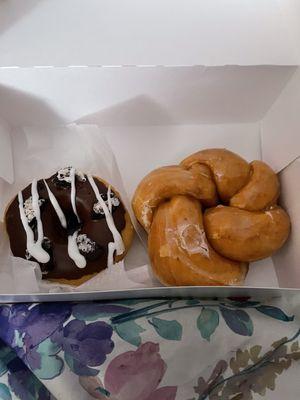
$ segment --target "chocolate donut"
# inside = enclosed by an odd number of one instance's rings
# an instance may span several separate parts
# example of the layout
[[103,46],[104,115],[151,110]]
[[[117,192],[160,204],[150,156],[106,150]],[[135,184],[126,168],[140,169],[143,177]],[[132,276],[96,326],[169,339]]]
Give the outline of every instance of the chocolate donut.
[[14,256],[38,262],[41,268],[43,279],[52,280],[78,285],[115,262],[121,260],[125,255],[131,243],[133,235],[133,229],[130,218],[118,193],[103,180],[80,172],[70,166],[59,171],[47,179],[35,180],[18,194],[8,206],[5,216],[6,227],[9,237],[11,250]]

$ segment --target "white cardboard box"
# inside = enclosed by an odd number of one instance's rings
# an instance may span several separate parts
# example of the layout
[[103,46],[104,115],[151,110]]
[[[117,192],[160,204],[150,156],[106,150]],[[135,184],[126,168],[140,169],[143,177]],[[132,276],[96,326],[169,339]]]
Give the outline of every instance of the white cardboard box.
[[[130,197],[136,185],[145,174],[155,167],[177,162],[192,152],[204,147],[226,147],[237,152],[249,160],[261,158],[270,164],[280,174],[283,190],[282,202],[292,217],[292,233],[288,244],[272,258],[252,266],[244,288],[163,288],[149,289],[147,295],[228,295],[265,294],[267,286],[269,294],[280,293],[282,288],[300,288],[300,272],[298,267],[300,254],[300,208],[299,203],[300,151],[300,73],[299,34],[297,22],[297,1],[278,1],[272,7],[269,1],[245,1],[243,10],[236,1],[231,1],[228,9],[220,11],[221,1],[204,2],[199,9],[194,3],[185,9],[180,1],[173,2],[174,19],[184,9],[180,22],[190,28],[176,34],[178,49],[186,48],[186,52],[176,52],[172,41],[178,21],[174,20],[167,27],[158,24],[153,35],[148,25],[142,25],[143,17],[165,20],[162,16],[167,14],[172,4],[161,6],[159,16],[146,13],[154,8],[134,8],[136,1],[121,14],[114,15],[107,2],[88,1],[96,10],[104,9],[103,24],[96,25],[96,20],[83,30],[77,31],[79,15],[73,12],[70,19],[59,20],[53,30],[42,29],[42,21],[51,23],[50,2],[45,0],[38,4],[32,0],[30,11],[19,18],[14,0],[0,6],[15,9],[13,24],[6,20],[6,27],[0,37],[0,88],[0,116],[2,120],[0,134],[0,175],[10,182],[13,177],[6,174],[6,165],[14,158],[8,153],[10,137],[18,126],[40,126],[42,136],[44,127],[56,126],[75,121],[98,124],[102,128],[116,156],[127,191]],[[49,299],[94,298],[145,296],[145,289],[129,291],[65,294],[0,295],[1,301]],[[89,66],[58,67],[62,65],[111,64],[206,64],[186,66]],[[136,52],[137,28],[143,43],[148,40],[142,51]],[[65,39],[65,51],[56,53],[53,46]],[[70,1],[61,0],[62,15],[66,16]],[[121,30],[122,26],[128,26],[128,20],[133,21],[130,34]],[[73,33],[72,38],[60,37],[63,29]],[[69,44],[74,40],[80,44],[81,53]],[[96,43],[87,41],[101,37],[100,32],[107,38]],[[128,58],[116,51],[125,47]],[[17,41],[21,37],[29,41],[27,45]],[[199,11],[198,18],[191,12],[195,9]],[[38,68],[32,66],[43,65],[57,66]],[[42,52],[37,43],[41,42],[44,46]],[[11,68],[16,64],[25,68]]]

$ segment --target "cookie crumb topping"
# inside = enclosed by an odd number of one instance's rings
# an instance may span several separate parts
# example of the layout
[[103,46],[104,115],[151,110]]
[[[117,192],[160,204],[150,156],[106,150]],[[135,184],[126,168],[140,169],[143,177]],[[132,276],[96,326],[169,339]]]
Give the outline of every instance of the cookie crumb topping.
[[[116,195],[114,194],[116,193],[111,192],[110,195],[110,200],[113,207],[117,207],[120,205],[120,201]],[[97,214],[99,214],[104,215],[104,211],[102,207],[100,202],[98,202],[93,205],[93,211]],[[102,194],[100,194],[108,208],[108,205],[109,207],[107,196],[108,195]]]
[[[24,208],[25,216],[26,216],[29,223],[35,218],[35,215],[32,204],[32,196],[30,196],[24,203]],[[38,203],[39,205],[40,208],[41,206],[45,201],[44,199],[39,199]]]
[[[58,170],[56,178],[57,176],[58,181],[65,182],[71,184],[71,179],[70,174],[71,176],[71,171],[72,167],[71,166]],[[80,171],[79,170],[75,170],[76,177],[82,182],[86,181],[86,178],[84,174]]]
[[84,253],[90,253],[94,251],[95,251],[96,245],[96,243],[89,238],[88,237],[86,234],[80,234],[79,236],[78,234],[77,241],[78,249]]

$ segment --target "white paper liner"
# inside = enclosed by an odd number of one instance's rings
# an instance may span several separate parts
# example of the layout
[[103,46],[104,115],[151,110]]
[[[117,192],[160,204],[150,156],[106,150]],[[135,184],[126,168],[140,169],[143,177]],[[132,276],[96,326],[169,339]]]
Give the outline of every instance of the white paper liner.
[[[71,165],[84,172],[100,177],[113,185],[121,195],[123,202],[130,213],[130,206],[114,156],[98,126],[94,125],[81,125],[71,124],[67,126],[56,128],[25,128],[12,131],[13,155],[13,164],[7,166],[4,175],[0,169],[0,175],[5,181],[0,179],[1,198],[0,203],[0,211],[3,220],[6,207],[18,192],[25,187],[35,178],[39,179],[49,177],[61,168]],[[121,262],[110,268],[105,270],[79,287],[74,287],[52,283],[42,280],[41,272],[38,264],[21,258],[13,257],[10,252],[8,239],[3,222],[0,224],[0,293],[36,293],[40,292],[85,291],[138,288],[151,286],[151,279],[148,273],[147,264],[148,260],[147,253],[138,238],[134,239],[133,252],[135,257],[129,255],[130,263],[127,268],[126,263]],[[11,151],[8,140],[6,143],[7,151]],[[6,182],[11,181],[14,176],[13,183]]]
[[[25,187],[35,178],[49,177],[56,171],[65,166],[72,165],[83,171],[100,177],[108,181],[119,191],[126,206],[132,215],[128,197],[132,196],[134,188],[147,172],[158,166],[177,162],[185,156],[201,148],[210,147],[226,147],[240,154],[249,160],[260,158],[260,138],[256,125],[187,126],[177,127],[126,127],[106,127],[102,130],[96,125],[80,125],[72,124],[58,128],[31,128],[15,129],[11,131],[11,137],[13,152],[13,166],[15,171],[6,171],[7,176],[14,173],[14,183],[10,184],[1,178],[6,178],[0,173],[0,212],[2,216],[8,203],[13,199],[17,192]],[[19,293],[58,292],[106,290],[161,286],[150,273],[145,236],[143,246],[137,234],[131,248],[126,256],[124,263],[120,263],[111,269],[106,270],[77,288],[67,285],[53,284],[41,279],[41,273],[37,264],[25,260],[11,257],[8,240],[3,225],[0,225],[0,293]],[[265,287],[279,287],[272,260],[267,259],[251,265],[244,286]],[[114,153],[106,141],[107,137]],[[117,156],[118,166],[113,155]],[[123,179],[126,185],[125,191]]]

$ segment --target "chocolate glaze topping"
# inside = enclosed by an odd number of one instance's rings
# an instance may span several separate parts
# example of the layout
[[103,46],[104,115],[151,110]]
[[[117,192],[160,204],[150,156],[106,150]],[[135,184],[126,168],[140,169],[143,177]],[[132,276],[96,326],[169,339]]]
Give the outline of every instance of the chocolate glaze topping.
[[[76,173],[75,183],[76,189],[76,207],[80,222],[76,216],[71,205],[71,184],[68,178],[68,167],[45,180],[60,206],[65,216],[67,224],[66,230],[62,225],[49,197],[45,183],[41,179],[37,183],[41,220],[42,221],[44,238],[42,244],[43,249],[50,255],[50,261],[45,264],[39,263],[43,274],[43,278],[50,279],[78,279],[86,275],[96,273],[106,268],[108,256],[108,244],[114,241],[113,236],[102,209],[98,203],[90,183],[83,174]],[[20,217],[18,196],[16,196],[8,207],[5,218],[7,231],[9,236],[11,250],[14,256],[36,261],[28,252],[26,244],[26,233]],[[120,233],[125,227],[125,210],[122,203],[115,193],[110,192],[113,220],[116,228]],[[24,201],[23,206],[29,225],[34,233],[34,239],[37,240],[37,221],[31,208],[31,183],[22,192]],[[78,251],[86,258],[86,265],[83,269],[78,267],[68,254],[68,237],[78,231],[77,243]],[[108,204],[107,198],[108,188],[105,184],[94,178],[95,183],[104,201]]]

